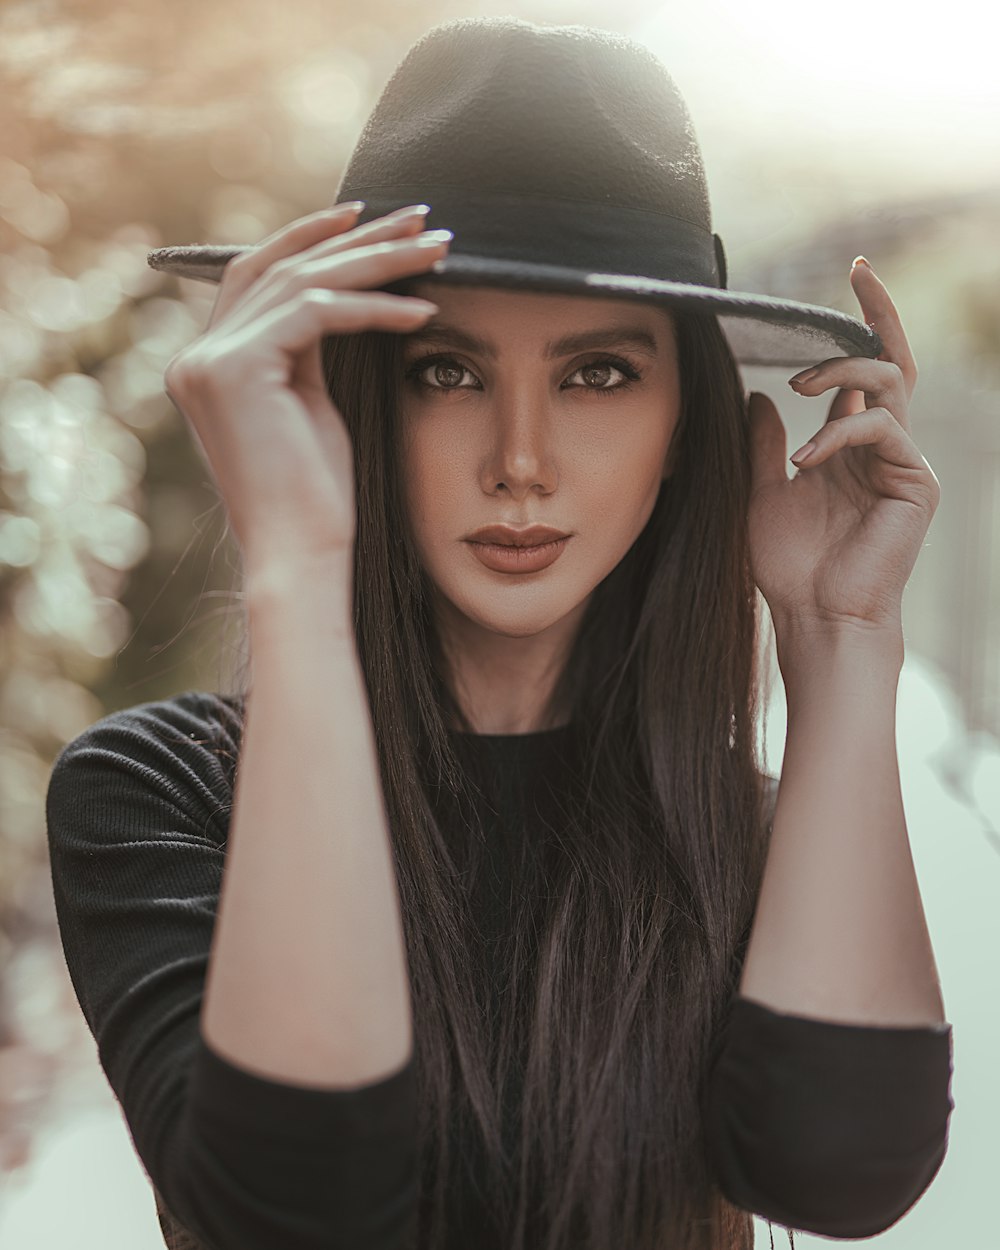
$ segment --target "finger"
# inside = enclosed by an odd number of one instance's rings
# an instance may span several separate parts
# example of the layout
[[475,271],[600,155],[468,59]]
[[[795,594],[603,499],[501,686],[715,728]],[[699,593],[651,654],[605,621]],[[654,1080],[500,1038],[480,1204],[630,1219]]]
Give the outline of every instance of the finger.
[[840,387],[832,402],[826,419],[828,421],[841,419],[842,417],[864,411],[866,406],[864,392],[854,389]]
[[852,287],[861,307],[866,322],[876,330],[882,340],[884,349],[878,360],[891,361],[899,367],[904,379],[907,401],[911,397],[917,380],[917,368],[898,312],[885,286],[864,258],[860,258],[853,266],[850,273]]
[[[789,384],[796,393],[809,396],[819,395],[834,385],[862,392],[866,407],[882,406],[890,410],[903,428],[909,430],[909,417],[905,381],[898,366],[891,362],[852,356],[830,358],[807,370],[802,371],[789,379]],[[841,407],[846,410],[848,400],[844,400]]]
[[[404,209],[385,218],[379,218],[331,237],[325,237],[312,246],[278,260],[259,276],[251,291],[244,294],[243,305],[239,311],[241,316],[249,310],[256,312],[273,306],[287,295],[288,288],[286,268],[294,263],[298,275],[302,276],[307,272],[305,266],[326,260],[345,251],[380,242],[411,239],[423,233],[427,214]],[[301,281],[296,283],[296,289],[304,289],[308,283]]]
[[[435,232],[425,232],[418,236],[387,240],[344,250],[336,255],[289,265],[278,264],[249,292],[229,316],[226,327],[239,328],[272,309],[295,299],[310,289],[337,290],[377,288],[385,284],[426,272],[436,260],[446,254],[450,239],[434,238]],[[394,296],[405,302],[410,296]]]
[[934,477],[929,466],[910,436],[900,425],[893,414],[884,408],[874,407],[825,425],[812,436],[813,452],[795,462],[798,452],[793,453],[793,462],[803,469],[815,467],[827,460],[837,451],[847,446],[872,446],[883,459],[899,468],[912,471],[920,476]]
[[237,378],[249,378],[254,385],[258,374],[244,369],[245,355],[258,359],[273,355],[273,348],[293,356],[312,347],[326,334],[355,333],[370,329],[382,329],[401,332],[413,331],[438,310],[429,302],[382,292],[332,290],[312,287],[255,318],[247,325],[236,330],[240,340],[239,349],[229,354]]
[[[278,231],[266,241],[231,261],[223,274],[225,286],[216,303],[210,323],[215,324],[222,315],[227,315],[252,291],[254,295],[266,289],[269,278],[278,274],[284,262],[307,261],[363,244],[412,234],[422,230],[430,207],[425,205],[406,206],[359,226],[353,226],[358,213],[353,202],[342,207],[353,210],[342,214],[336,209],[311,215],[318,219],[316,226],[299,233]],[[299,224],[306,228],[311,219],[304,218]],[[302,247],[293,246],[298,240]]]
[[417,206],[412,206],[354,227],[352,230],[321,239],[311,247],[302,251],[301,256],[304,261],[316,260],[347,249],[385,240],[416,235],[425,229],[427,213],[431,210],[426,206],[418,206],[425,211],[417,211]]
[[296,220],[269,235],[257,245],[239,254],[225,265],[220,282],[219,289],[209,322],[210,327],[217,323],[272,264],[281,259],[294,254],[326,238],[333,232],[343,232],[352,225],[361,209],[360,202],[350,202],[331,209],[325,209]]
[[353,225],[364,204],[359,201],[351,201],[311,214],[277,230],[254,247],[241,254],[227,265],[226,272],[232,269],[242,277],[248,274],[252,282],[278,261],[299,255],[309,258],[333,248],[344,248],[358,243],[396,236],[421,227],[430,209],[425,205],[407,206],[358,226]]

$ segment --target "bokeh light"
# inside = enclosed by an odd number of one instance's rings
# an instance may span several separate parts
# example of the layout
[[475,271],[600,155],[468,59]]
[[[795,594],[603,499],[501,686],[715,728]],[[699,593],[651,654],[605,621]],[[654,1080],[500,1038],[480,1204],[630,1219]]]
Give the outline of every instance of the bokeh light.
[[[921,372],[911,411],[915,438],[942,483],[942,502],[906,592],[906,656],[899,697],[899,752],[909,829],[957,1050],[953,1139],[942,1173],[914,1211],[876,1240],[888,1248],[936,1250],[957,1240],[990,1245],[994,1126],[1000,1112],[994,1070],[1000,1036],[991,953],[1000,943],[1000,596],[996,554],[1000,540],[1000,93],[998,12],[967,0],[936,10],[849,0],[829,9],[782,0],[707,0],[685,7],[635,0],[415,6],[380,0],[357,6],[242,0],[126,6],[106,0],[14,0],[0,9],[0,647],[0,1200],[0,1246],[163,1250],[147,1186],[108,1091],[60,953],[45,846],[44,797],[54,752],[106,711],[213,683],[218,635],[195,645],[194,609],[213,598],[231,603],[237,556],[211,481],[184,418],[165,395],[163,372],[171,357],[205,330],[217,288],[168,277],[146,266],[147,251],[166,244],[249,242],[331,201],[342,169],[380,91],[411,43],[439,20],[499,11],[536,21],[604,26],[641,40],[667,64],[688,103],[706,161],[715,226],[725,241],[732,286],[858,311],[847,276],[854,255],[868,255],[896,301]],[[773,395],[796,446],[824,419],[828,399],[789,398],[784,372],[747,369],[745,385]],[[780,768],[786,717],[780,676],[773,670],[765,743],[772,772]],[[84,1219],[65,1195],[74,1182],[101,1217]],[[826,1242],[800,1234],[801,1250]]]

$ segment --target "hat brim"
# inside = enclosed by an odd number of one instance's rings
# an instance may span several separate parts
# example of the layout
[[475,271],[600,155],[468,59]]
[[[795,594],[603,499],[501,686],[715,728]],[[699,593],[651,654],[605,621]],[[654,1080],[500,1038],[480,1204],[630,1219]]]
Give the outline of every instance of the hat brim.
[[[772,296],[665,280],[480,257],[459,253],[446,255],[438,271],[432,270],[373,289],[401,292],[414,283],[497,286],[503,288],[632,299],[684,310],[714,313],[737,361],[743,365],[788,367],[812,364],[836,356],[878,357],[884,349],[880,336],[865,323],[836,309]],[[243,246],[194,245],[156,249],[148,254],[148,265],[157,270],[208,282],[219,282],[227,261],[250,248]]]

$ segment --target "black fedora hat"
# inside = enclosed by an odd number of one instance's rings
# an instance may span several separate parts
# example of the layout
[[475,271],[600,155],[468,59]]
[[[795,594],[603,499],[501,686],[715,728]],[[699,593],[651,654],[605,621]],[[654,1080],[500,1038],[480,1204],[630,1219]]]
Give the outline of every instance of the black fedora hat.
[[[364,200],[359,224],[413,203],[431,205],[425,228],[447,227],[455,233],[447,256],[419,280],[633,299],[716,315],[738,362],[750,365],[796,366],[843,354],[875,358],[884,350],[878,334],[861,320],[834,309],[761,293],[728,290],[723,240],[714,232],[702,155],[686,104],[662,62],[645,46],[616,32],[580,25],[541,25],[514,17],[457,18],[432,27],[411,47],[388,81],[343,171],[334,201]],[[217,282],[226,263],[246,245],[193,245],[159,248],[148,255],[152,268]],[[403,294],[414,278],[382,287]]]

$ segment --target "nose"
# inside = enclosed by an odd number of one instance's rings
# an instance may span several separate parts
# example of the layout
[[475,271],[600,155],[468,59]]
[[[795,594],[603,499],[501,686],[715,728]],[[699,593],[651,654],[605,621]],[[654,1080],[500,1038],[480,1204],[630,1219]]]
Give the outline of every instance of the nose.
[[498,404],[493,426],[492,442],[484,466],[484,487],[490,494],[504,489],[517,499],[535,489],[549,494],[558,483],[557,453],[553,442],[551,423],[541,410],[537,400],[511,401],[504,405]]

